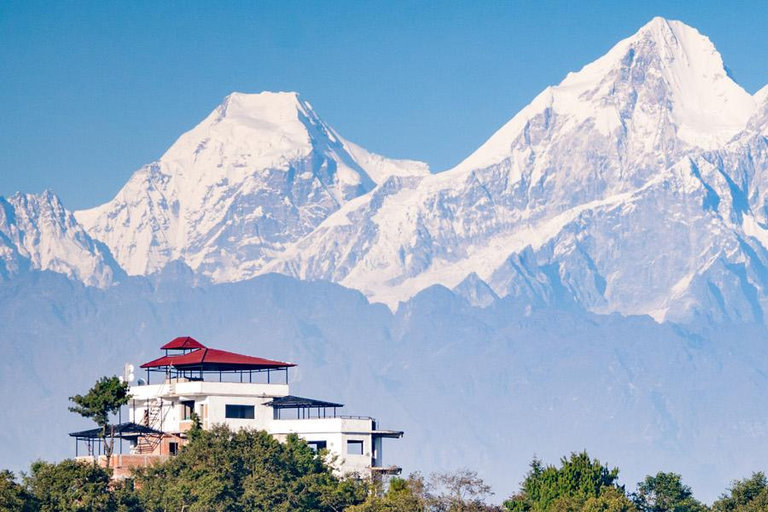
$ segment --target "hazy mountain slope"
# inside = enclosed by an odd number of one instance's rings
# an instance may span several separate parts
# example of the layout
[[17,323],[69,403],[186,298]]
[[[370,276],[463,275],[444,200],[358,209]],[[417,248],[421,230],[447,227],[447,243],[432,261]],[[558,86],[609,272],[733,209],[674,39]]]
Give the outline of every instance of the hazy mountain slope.
[[52,273],[30,272],[11,283],[0,284],[0,322],[4,325],[0,356],[0,406],[9,420],[0,433],[0,461],[18,470],[37,457],[51,459],[74,455],[74,445],[65,434],[88,424],[66,410],[68,396],[86,389],[100,375],[118,373],[124,362],[142,363],[156,356],[159,345],[176,335],[191,334],[213,346],[293,361],[300,365],[291,374],[297,394],[346,402],[345,414],[373,414],[385,428],[404,428],[405,438],[385,443],[385,461],[401,464],[406,472],[469,467],[478,470],[501,494],[515,489],[534,453],[552,462],[567,451],[585,448],[609,463],[622,465],[623,481],[631,486],[648,472],[671,470],[682,472],[700,496],[712,499],[733,479],[764,468],[768,433],[762,398],[768,390],[763,328],[744,326],[695,334],[671,325],[660,326],[647,318],[587,315],[555,309],[530,309],[507,299],[480,310],[443,287],[429,287],[393,314],[382,305],[369,305],[361,294],[329,283],[308,283],[272,274],[237,283],[189,287],[183,267],[151,278],[131,278],[106,290],[85,286]]
[[389,160],[346,142],[318,117],[310,105],[293,93],[240,94],[234,92],[202,122],[184,135],[157,161],[138,170],[112,201],[94,209],[77,212],[76,216],[93,236],[109,246],[118,262],[132,275],[153,273],[172,260],[181,260],[197,271],[220,281],[244,279],[258,273],[264,263],[278,256],[287,244],[307,234],[340,206],[372,189],[378,181],[395,174],[428,174],[427,165],[418,162]]
[[111,257],[109,251],[91,238],[77,222],[70,211],[65,209],[57,196],[50,191],[46,191],[39,195],[18,193],[8,198],[0,197],[0,279],[9,278],[20,271],[30,269],[49,270],[63,274],[92,286],[108,286],[116,275],[122,273]]

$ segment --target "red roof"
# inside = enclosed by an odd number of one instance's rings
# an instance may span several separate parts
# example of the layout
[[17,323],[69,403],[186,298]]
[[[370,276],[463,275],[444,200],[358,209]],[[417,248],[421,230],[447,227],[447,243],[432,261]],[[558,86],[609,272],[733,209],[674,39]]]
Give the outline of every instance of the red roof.
[[160,348],[163,350],[185,350],[192,349],[207,348],[205,346],[193,338],[188,336],[184,337],[178,337],[167,343]]
[[141,368],[149,368],[172,367],[181,370],[187,369],[209,371],[244,370],[254,370],[284,368],[296,366],[296,364],[243,355],[218,349],[202,348],[182,355],[165,356],[141,365]]

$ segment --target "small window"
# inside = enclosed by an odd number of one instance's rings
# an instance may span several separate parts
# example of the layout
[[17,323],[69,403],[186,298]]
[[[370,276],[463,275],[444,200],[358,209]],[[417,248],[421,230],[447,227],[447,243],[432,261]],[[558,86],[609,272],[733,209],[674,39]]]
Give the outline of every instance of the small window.
[[195,405],[195,401],[181,401],[182,411],[182,420],[191,420]]
[[316,452],[319,452],[320,450],[327,449],[327,441],[308,441],[308,446]]
[[255,407],[252,405],[235,405],[227,404],[225,407],[225,417],[233,419],[254,419],[255,415]]
[[363,455],[363,441],[355,440],[347,440],[347,453],[350,455]]
[[178,443],[176,442],[170,442],[169,445],[169,451],[170,455],[176,455],[178,452]]

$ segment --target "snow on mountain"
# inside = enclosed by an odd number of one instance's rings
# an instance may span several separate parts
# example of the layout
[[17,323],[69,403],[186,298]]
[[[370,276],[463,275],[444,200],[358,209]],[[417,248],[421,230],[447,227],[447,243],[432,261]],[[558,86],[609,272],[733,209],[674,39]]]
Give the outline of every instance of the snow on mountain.
[[[699,155],[715,152],[741,136],[756,114],[761,95],[751,96],[728,76],[720,56],[709,39],[680,22],[655,18],[631,37],[620,42],[604,56],[546,90],[456,168],[437,175],[405,180],[392,179],[361,200],[347,204],[268,268],[303,278],[333,280],[392,306],[437,282],[453,289],[472,273],[490,286],[496,295],[519,297],[535,304],[576,304],[599,313],[649,314],[658,319],[688,320],[699,315],[737,320],[754,317],[767,306],[762,268],[768,260],[763,242],[745,238],[738,210],[742,195],[732,188],[728,170],[698,162]],[[698,277],[707,272],[719,275],[703,284]],[[763,176],[766,168],[748,171]]]
[[768,84],[754,95],[754,100],[757,105],[765,105],[768,101]]
[[199,125],[181,137],[158,161],[140,169],[110,203],[74,214],[94,238],[107,244],[122,267],[131,275],[153,273],[175,260],[216,281],[237,281],[268,272],[341,283],[391,307],[438,283],[454,290],[475,305],[485,306],[505,296],[536,306],[576,307],[599,313],[648,314],[659,320],[761,320],[768,305],[768,192],[765,135],[768,131],[768,88],[752,96],[730,78],[712,41],[681,22],[656,18],[600,58],[544,91],[456,168],[433,176],[421,162],[386,160],[342,139],[295,93],[232,94]]
[[757,131],[764,135],[768,135],[768,85],[755,94],[754,97],[757,108],[748,125],[748,130]]
[[605,55],[576,73],[571,73],[557,86],[548,88],[460,165],[459,169],[482,169],[508,160],[516,142],[532,120],[541,115],[554,116],[558,131],[595,131],[604,135],[619,135],[635,146],[626,153],[645,156],[657,149],[666,154],[685,145],[709,149],[721,145],[743,129],[753,112],[755,100],[728,76],[721,57],[709,39],[685,24],[656,17],[634,35],[620,42]]
[[49,190],[39,195],[18,193],[8,198],[0,197],[0,279],[9,277],[25,269],[48,270],[63,274],[92,286],[105,287],[113,281],[117,267],[108,251],[93,240],[77,222],[72,214],[64,208],[58,197]]
[[372,189],[380,181],[391,175],[428,175],[428,166],[419,162],[390,160],[371,153],[343,139],[317,116],[310,104],[293,93],[272,93],[250,94],[233,93],[200,124],[185,134],[157,161],[138,170],[112,201],[94,209],[76,212],[76,216],[93,236],[109,246],[118,262],[131,275],[153,273],[172,260],[181,260],[197,271],[222,282],[243,279],[258,273],[265,262],[277,257],[288,244],[309,233],[340,206]]

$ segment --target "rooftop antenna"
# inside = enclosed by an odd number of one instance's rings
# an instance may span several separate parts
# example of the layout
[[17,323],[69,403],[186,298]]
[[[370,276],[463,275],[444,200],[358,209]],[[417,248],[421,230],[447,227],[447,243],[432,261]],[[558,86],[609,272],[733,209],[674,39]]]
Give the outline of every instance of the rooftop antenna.
[[134,371],[134,365],[129,363],[125,363],[123,367],[123,374],[119,378],[120,382],[131,384],[135,378]]

